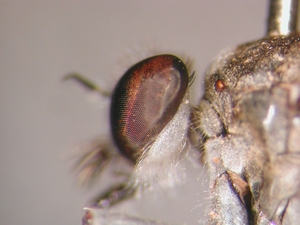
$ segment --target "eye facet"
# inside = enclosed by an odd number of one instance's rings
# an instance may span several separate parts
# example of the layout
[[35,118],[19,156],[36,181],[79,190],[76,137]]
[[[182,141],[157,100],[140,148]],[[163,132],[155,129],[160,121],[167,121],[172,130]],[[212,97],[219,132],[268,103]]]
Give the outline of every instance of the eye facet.
[[215,90],[219,92],[220,92],[226,89],[226,85],[225,84],[222,80],[218,79],[215,83]]
[[187,69],[184,63],[178,58],[172,55],[158,55],[144,60],[131,67],[123,76],[118,83],[113,93],[110,113],[112,134],[115,142],[122,154],[135,163],[148,146],[154,141],[157,136],[175,115],[187,91],[189,80]]

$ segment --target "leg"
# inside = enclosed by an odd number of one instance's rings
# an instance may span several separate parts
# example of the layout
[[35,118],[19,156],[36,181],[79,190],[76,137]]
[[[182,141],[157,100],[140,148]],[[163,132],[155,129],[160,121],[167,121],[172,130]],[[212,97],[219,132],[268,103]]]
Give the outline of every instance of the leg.
[[108,208],[115,204],[132,197],[136,193],[136,189],[128,184],[126,181],[125,183],[123,183],[113,186],[94,200],[94,205],[98,208]]

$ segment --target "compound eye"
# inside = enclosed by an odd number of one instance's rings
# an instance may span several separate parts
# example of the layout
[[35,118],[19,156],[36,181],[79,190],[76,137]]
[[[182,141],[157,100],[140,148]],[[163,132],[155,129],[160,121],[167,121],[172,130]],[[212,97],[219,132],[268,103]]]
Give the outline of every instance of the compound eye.
[[218,79],[215,83],[215,90],[219,92],[221,92],[226,89],[226,85],[225,84],[222,80]]
[[113,93],[110,113],[112,134],[115,142],[122,154],[135,163],[143,153],[155,140],[159,134],[175,115],[187,91],[189,80],[187,69],[184,63],[178,58],[172,55],[158,55],[144,60],[131,67],[123,76],[118,83]]

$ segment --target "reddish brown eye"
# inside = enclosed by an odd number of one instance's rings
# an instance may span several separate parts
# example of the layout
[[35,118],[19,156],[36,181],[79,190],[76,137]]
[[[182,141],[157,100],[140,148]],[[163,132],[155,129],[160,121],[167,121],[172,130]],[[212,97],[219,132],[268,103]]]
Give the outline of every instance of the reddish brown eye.
[[226,85],[225,84],[222,80],[218,79],[215,83],[215,90],[219,92],[220,92],[226,89]]
[[189,77],[185,64],[178,58],[171,55],[159,55],[144,60],[131,67],[123,76],[118,83],[113,93],[110,113],[112,134],[115,142],[122,154],[135,163],[147,146],[153,142],[155,138],[175,115],[187,90]]

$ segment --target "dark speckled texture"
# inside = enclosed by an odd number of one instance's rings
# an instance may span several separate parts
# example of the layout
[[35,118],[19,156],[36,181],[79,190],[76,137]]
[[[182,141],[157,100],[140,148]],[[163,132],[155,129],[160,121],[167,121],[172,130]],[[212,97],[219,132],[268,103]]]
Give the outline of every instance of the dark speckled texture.
[[[204,142],[195,144],[204,148],[206,164],[209,170],[212,199],[209,215],[208,224],[238,224],[242,225],[249,224],[294,224],[299,224],[300,186],[300,159],[299,155],[300,114],[299,108],[300,90],[300,35],[293,35],[288,37],[269,37],[245,44],[224,53],[219,57],[208,71],[205,83],[205,93],[193,118],[198,122],[195,130]],[[221,80],[227,88],[221,91],[215,88]]]

